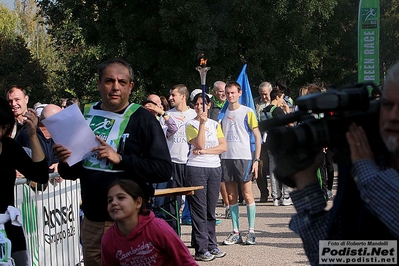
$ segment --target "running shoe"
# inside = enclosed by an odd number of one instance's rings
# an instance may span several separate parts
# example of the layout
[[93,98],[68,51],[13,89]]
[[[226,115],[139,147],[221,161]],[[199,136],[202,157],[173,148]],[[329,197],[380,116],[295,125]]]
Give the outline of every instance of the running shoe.
[[224,245],[230,245],[242,243],[243,241],[240,233],[237,233],[233,232],[229,234],[229,235],[223,242]]

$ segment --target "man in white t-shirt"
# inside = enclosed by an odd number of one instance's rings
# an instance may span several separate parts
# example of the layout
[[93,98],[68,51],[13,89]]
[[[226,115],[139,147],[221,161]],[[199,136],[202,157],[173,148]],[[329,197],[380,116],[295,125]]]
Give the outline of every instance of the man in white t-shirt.
[[[237,202],[238,194],[238,185],[241,186],[242,192],[247,205],[247,213],[249,228],[245,244],[252,245],[256,244],[254,229],[256,209],[252,188],[252,180],[258,178],[258,167],[261,148],[261,137],[256,116],[252,109],[246,106],[239,104],[238,100],[242,94],[241,85],[234,81],[226,84],[225,90],[227,99],[229,105],[222,120],[222,128],[227,142],[228,150],[221,155],[222,162],[223,177],[228,195],[233,228],[233,231],[222,244],[229,245],[243,242],[239,228],[239,219],[238,215],[239,211],[239,207]],[[255,146],[254,159],[252,159],[252,154],[250,140],[250,130],[254,134],[255,140]]]
[[[167,138],[167,143],[170,153],[172,161],[172,179],[168,185],[169,188],[176,187],[183,187],[186,173],[186,164],[189,151],[185,130],[187,122],[193,119],[197,116],[196,112],[187,105],[187,101],[189,98],[189,92],[186,86],[182,84],[177,84],[170,89],[169,103],[173,108],[166,112],[175,122],[178,129],[176,133]],[[177,223],[172,219],[171,226],[177,231]],[[176,214],[173,207],[169,210],[172,214]]]

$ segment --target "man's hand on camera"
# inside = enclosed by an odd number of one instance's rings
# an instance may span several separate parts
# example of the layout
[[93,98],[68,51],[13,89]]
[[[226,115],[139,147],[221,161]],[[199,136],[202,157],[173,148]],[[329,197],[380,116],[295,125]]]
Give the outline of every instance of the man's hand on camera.
[[347,133],[346,132],[346,136],[350,149],[351,155],[351,159],[352,163],[354,163],[359,160],[364,159],[369,159],[374,160],[374,156],[372,151],[371,150],[367,137],[362,127],[358,126],[354,123],[352,123],[349,127],[349,129]]

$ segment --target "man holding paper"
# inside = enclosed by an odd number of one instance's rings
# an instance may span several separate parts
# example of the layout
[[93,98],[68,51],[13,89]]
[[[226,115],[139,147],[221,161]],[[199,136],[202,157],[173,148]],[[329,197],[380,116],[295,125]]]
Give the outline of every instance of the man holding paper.
[[[154,190],[151,183],[164,182],[170,179],[172,172],[172,167],[170,155],[162,129],[154,116],[138,104],[129,103],[129,97],[134,86],[133,79],[133,71],[130,64],[120,59],[112,59],[100,64],[98,71],[98,87],[101,97],[101,102],[86,105],[84,111],[85,118],[96,137],[98,145],[90,149],[93,153],[78,163],[71,166],[67,164],[67,160],[73,152],[60,144],[54,146],[55,153],[59,159],[59,173],[63,178],[75,180],[80,177],[82,198],[82,207],[85,217],[82,224],[81,232],[84,260],[85,265],[101,265],[101,239],[103,234],[113,223],[107,212],[107,191],[111,183],[116,179],[130,179],[138,183],[145,193],[145,203],[153,196]],[[76,141],[80,137],[75,135]]]

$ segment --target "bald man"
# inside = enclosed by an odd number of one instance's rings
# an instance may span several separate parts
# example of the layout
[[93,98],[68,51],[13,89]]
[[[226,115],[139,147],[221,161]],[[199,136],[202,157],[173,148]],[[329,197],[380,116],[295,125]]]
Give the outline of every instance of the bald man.
[[[175,122],[165,111],[162,104],[161,100],[159,96],[155,94],[150,94],[143,103],[143,107],[153,114],[159,121],[164,133],[166,138],[170,137],[177,132],[178,128]],[[170,201],[165,197],[155,197],[151,200],[153,200],[154,212],[157,217],[166,220],[168,219],[168,217],[163,210],[162,212],[158,207],[165,207],[165,203]],[[153,183],[154,189],[163,189],[167,188],[168,182],[164,182],[160,183]]]
[[225,89],[225,82],[221,81],[216,81],[213,85],[213,93],[212,91],[213,96],[211,98],[211,107],[208,112],[208,117],[216,121],[223,106],[226,100]]
[[62,110],[61,107],[58,106],[53,104],[49,104],[45,106],[41,112],[40,118],[40,122],[41,121],[57,113]]
[[[43,109],[40,116],[39,123],[37,129],[37,133],[40,143],[45,154],[47,159],[49,169],[49,173],[58,172],[58,160],[54,153],[52,148],[55,144],[49,133],[41,121],[57,113],[62,110],[59,106],[52,104],[48,104]],[[30,148],[29,140],[26,128],[23,128],[20,133],[16,138],[16,140],[21,146],[25,147]]]
[[171,136],[177,132],[178,128],[175,122],[165,111],[162,104],[161,100],[159,96],[155,94],[150,94],[147,98],[143,103],[143,107],[149,111],[158,119],[166,137],[167,138],[171,137]]
[[161,100],[159,96],[155,94],[151,94],[147,97],[146,101],[143,102],[143,106],[153,114],[157,117],[160,116],[161,116],[165,113],[165,115],[167,115],[164,110],[162,105]]

